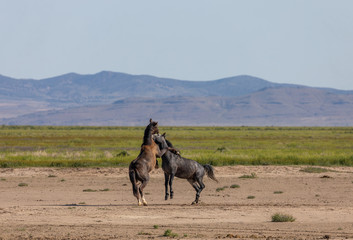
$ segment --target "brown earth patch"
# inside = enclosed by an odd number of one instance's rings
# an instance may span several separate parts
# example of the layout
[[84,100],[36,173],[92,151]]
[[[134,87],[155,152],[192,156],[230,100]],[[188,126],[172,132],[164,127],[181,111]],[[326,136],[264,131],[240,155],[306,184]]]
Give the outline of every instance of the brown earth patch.
[[[301,166],[234,166],[230,167],[215,167],[215,173],[219,184],[205,177],[206,188],[201,195],[201,204],[191,205],[196,193],[186,180],[175,178],[174,183],[174,199],[164,201],[164,183],[162,169],[156,170],[151,174],[151,179],[145,190],[148,207],[139,207],[133,195],[126,168],[63,169],[41,168],[0,169],[0,239],[169,239],[163,235],[169,228],[177,239],[353,239],[353,168],[343,167],[330,168],[329,178],[322,178],[322,173],[307,173],[300,171]],[[271,222],[271,216],[278,212],[292,215],[296,222],[278,223]],[[250,179],[238,177],[255,173],[257,178]],[[235,184],[240,188],[229,187]],[[21,187],[20,182],[28,185]],[[216,191],[219,187],[223,190]]]

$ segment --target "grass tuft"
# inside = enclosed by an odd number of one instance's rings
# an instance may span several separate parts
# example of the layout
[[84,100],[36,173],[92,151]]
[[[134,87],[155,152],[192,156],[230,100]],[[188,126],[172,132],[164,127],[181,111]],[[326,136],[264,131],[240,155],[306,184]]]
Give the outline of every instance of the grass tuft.
[[84,189],[83,192],[97,192],[97,190],[91,189]]
[[215,190],[218,192],[225,190],[225,189],[229,187],[227,186],[222,186],[224,187],[220,187]]
[[292,216],[288,214],[277,213],[272,216],[272,222],[294,222],[296,219]]
[[168,229],[164,232],[163,236],[166,237],[172,237],[173,238],[178,237],[178,234],[172,232],[172,230]]
[[103,192],[110,191],[110,189],[108,188],[104,188],[106,189],[101,189],[98,191]]
[[243,175],[238,178],[247,179],[252,179],[257,178],[257,177],[256,173],[251,173],[251,175]]

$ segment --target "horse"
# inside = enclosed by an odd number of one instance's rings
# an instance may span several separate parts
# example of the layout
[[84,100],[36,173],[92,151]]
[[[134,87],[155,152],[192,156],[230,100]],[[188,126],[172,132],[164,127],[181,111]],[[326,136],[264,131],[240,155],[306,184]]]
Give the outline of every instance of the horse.
[[149,180],[149,174],[153,169],[158,168],[158,162],[156,157],[161,157],[168,150],[176,153],[176,149],[170,148],[160,150],[158,145],[153,141],[152,136],[154,134],[159,134],[158,126],[158,122],[154,122],[151,118],[149,123],[144,132],[143,142],[141,146],[140,154],[130,163],[129,168],[129,177],[132,184],[133,194],[137,199],[139,207],[143,204],[144,206],[148,205],[144,197],[143,190],[146,186]]
[[167,149],[166,153],[162,157],[162,168],[164,172],[165,180],[165,200],[168,200],[168,183],[170,188],[170,199],[172,199],[174,193],[172,187],[174,176],[185,179],[192,185],[196,192],[196,197],[192,204],[197,204],[199,201],[200,193],[205,187],[203,182],[203,178],[206,172],[208,177],[217,182],[218,182],[214,174],[213,167],[208,164],[202,165],[196,161],[182,157],[174,152],[168,151],[168,148],[174,148],[171,142],[165,138],[166,134],[165,132],[163,135],[157,134],[153,134],[153,139],[158,146],[162,150]]
[[142,205],[147,206],[147,202],[144,197],[143,190],[146,186],[149,180],[149,174],[158,164],[156,156],[161,157],[167,150],[162,151],[161,152],[157,144],[153,141],[152,136],[154,134],[159,133],[158,126],[158,122],[155,122],[150,119],[150,123],[148,125],[145,129],[144,134],[143,141],[140,152],[136,159],[131,162],[129,166],[129,177],[132,184],[133,194],[137,199],[139,207]]

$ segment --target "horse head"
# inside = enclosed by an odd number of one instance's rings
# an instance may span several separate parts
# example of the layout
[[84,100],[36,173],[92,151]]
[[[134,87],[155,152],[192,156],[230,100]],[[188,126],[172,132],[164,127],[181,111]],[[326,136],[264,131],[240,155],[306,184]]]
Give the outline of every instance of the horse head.
[[169,141],[164,137],[166,137],[166,133],[161,134],[163,135],[158,134],[154,134],[152,137],[153,141],[158,145],[161,150],[166,148],[173,153],[180,156],[180,151],[174,148],[170,141]]
[[168,148],[168,147],[165,137],[165,133],[161,135],[159,134],[153,134],[153,136],[152,137],[154,142],[158,145],[161,150],[167,148]]
[[150,120],[150,125],[149,123],[151,134],[159,134],[158,123],[159,122],[154,121],[153,122],[151,117]]
[[141,145],[151,145],[153,141],[152,140],[152,135],[154,134],[158,134],[159,132],[158,126],[158,122],[154,121],[153,122],[151,118],[150,121],[150,123],[148,125],[145,129],[143,140],[143,144]]

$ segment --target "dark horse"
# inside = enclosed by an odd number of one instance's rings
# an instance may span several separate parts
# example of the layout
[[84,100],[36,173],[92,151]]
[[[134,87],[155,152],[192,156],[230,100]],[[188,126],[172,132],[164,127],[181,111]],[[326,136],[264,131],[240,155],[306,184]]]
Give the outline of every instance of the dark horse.
[[139,206],[143,204],[143,205],[147,206],[147,203],[145,199],[143,194],[143,190],[146,186],[149,180],[149,172],[153,170],[157,164],[156,156],[161,157],[166,150],[161,152],[157,144],[152,140],[152,135],[159,132],[158,127],[158,122],[154,122],[151,118],[149,124],[144,131],[143,143],[141,147],[140,153],[137,158],[132,161],[129,166],[129,177],[132,184],[133,191],[133,195],[137,198]]
[[[206,187],[203,182],[203,178],[206,172],[208,177],[217,182],[219,181],[215,177],[212,166],[208,164],[203,165],[193,160],[181,157],[181,156],[170,151],[167,151],[162,157],[162,168],[164,172],[165,176],[165,200],[169,199],[168,198],[168,183],[170,187],[170,198],[173,199],[173,192],[172,187],[174,176],[185,179],[192,185],[196,192],[196,198],[192,204],[196,204],[198,203],[201,191]],[[172,143],[165,139],[165,133],[162,135],[157,134],[153,135],[153,140],[158,144],[160,149],[162,150],[170,148],[174,149]]]

